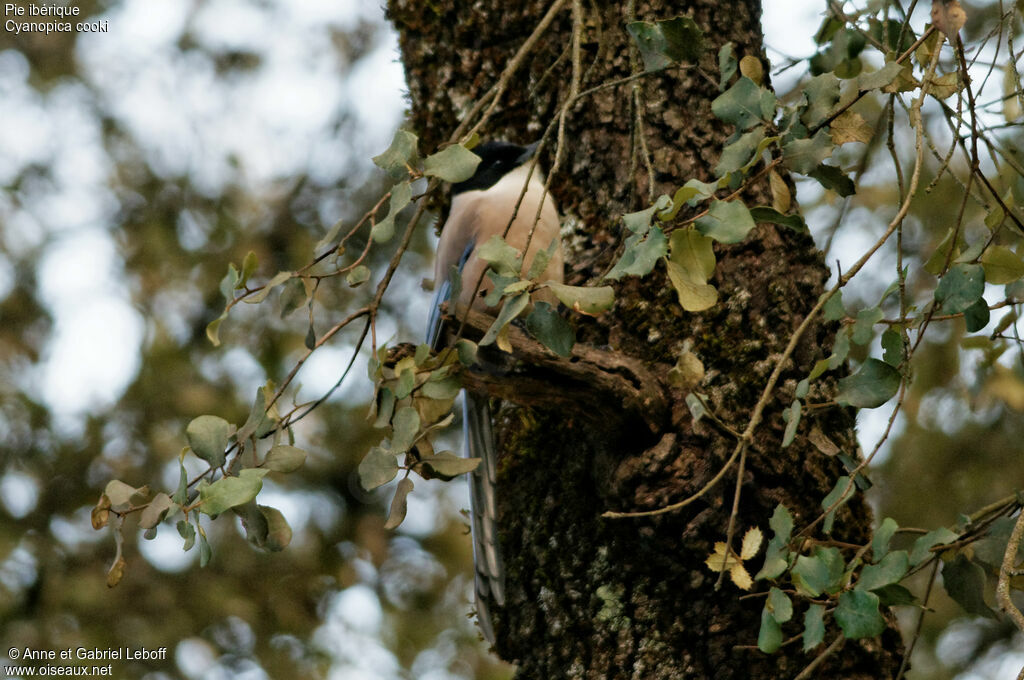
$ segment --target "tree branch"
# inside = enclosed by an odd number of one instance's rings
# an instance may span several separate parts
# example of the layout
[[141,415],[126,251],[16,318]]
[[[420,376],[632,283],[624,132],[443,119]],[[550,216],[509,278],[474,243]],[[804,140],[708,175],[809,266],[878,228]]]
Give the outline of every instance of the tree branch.
[[[479,367],[462,372],[465,388],[521,405],[563,408],[573,415],[607,421],[638,420],[653,433],[660,432],[669,420],[671,397],[668,387],[647,364],[617,352],[606,351],[578,343],[573,348],[571,357],[565,358],[556,355],[515,325],[510,325],[508,338],[513,350],[511,355],[490,347],[481,347],[484,363]],[[492,315],[460,306],[456,310],[457,319],[465,319],[467,336],[478,339],[493,323]]]

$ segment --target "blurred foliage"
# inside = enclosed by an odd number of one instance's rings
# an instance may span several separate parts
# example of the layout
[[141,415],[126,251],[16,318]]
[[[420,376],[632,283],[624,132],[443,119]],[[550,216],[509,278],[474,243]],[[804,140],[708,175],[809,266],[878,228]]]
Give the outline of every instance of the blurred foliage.
[[[470,618],[471,566],[461,487],[425,492],[433,520],[399,532],[384,531],[386,492],[367,494],[356,483],[356,465],[376,437],[365,422],[370,385],[360,376],[296,426],[297,443],[311,454],[302,469],[285,477],[271,474],[265,488],[296,530],[289,549],[269,555],[250,546],[238,521],[206,522],[214,559],[200,571],[194,550],[181,560],[181,539],[167,522],[151,544],[133,529],[127,537],[128,568],[119,587],[107,589],[105,575],[115,552],[109,532],[90,529],[89,512],[111,477],[137,484],[159,479],[173,492],[187,422],[202,412],[242,424],[260,383],[283,378],[301,353],[308,322],[300,312],[280,319],[269,307],[239,309],[222,325],[220,349],[210,345],[204,327],[224,309],[218,286],[227,266],[253,251],[258,259],[257,279],[300,267],[334,220],[352,220],[372,205],[385,185],[368,163],[380,141],[358,129],[362,121],[345,89],[306,92],[298,102],[282,62],[315,64],[340,84],[392,57],[390,32],[374,3],[332,11],[332,19],[285,3],[164,3],[147,22],[148,2],[77,2],[82,18],[110,19],[110,35],[0,33],[0,90],[15,114],[38,115],[42,122],[9,117],[5,135],[26,135],[39,128],[55,136],[0,160],[0,485],[0,637],[7,647],[35,650],[169,648],[165,661],[114,662],[114,677],[325,677],[332,669],[349,677],[507,677],[507,670],[485,652]],[[105,294],[142,325],[138,345],[118,318],[109,319],[110,343],[125,350],[126,384],[99,380],[85,409],[45,391],[45,369],[58,341],[75,344],[52,297],[79,298],[87,311]],[[218,131],[203,130],[205,117],[239,110],[232,99],[258,87],[296,109],[328,110],[319,126],[304,120],[221,119]],[[48,257],[65,243],[77,249],[79,232],[112,247],[115,291],[76,290],[78,272],[93,272],[109,263],[87,246],[62,260],[58,280],[45,284]],[[412,278],[382,309],[402,335],[419,335],[408,301],[419,278]],[[61,115],[83,118],[75,148],[60,145]],[[325,292],[329,314],[343,309],[358,292],[342,286]],[[75,204],[76,183],[85,186],[78,216],[64,222],[55,205]],[[423,229],[410,247],[426,263],[429,230]],[[327,360],[310,366],[310,371],[342,371],[344,362]],[[302,374],[310,383],[331,385],[338,376]],[[340,333],[331,345],[340,356],[353,340]],[[370,267],[388,259],[385,251],[372,253]],[[148,102],[136,96],[148,87],[158,96]],[[310,150],[289,143],[304,133]],[[252,32],[240,39],[231,21]],[[187,83],[205,83],[198,97]]]
[[[42,153],[9,153],[0,163],[0,517],[0,639],[17,648],[170,648],[168,660],[118,664],[119,677],[325,677],[331,668],[360,677],[505,677],[508,671],[485,653],[468,618],[469,556],[459,494],[424,483],[434,523],[384,531],[387,492],[365,493],[356,483],[356,465],[377,438],[365,423],[369,386],[341,390],[296,426],[297,443],[311,454],[300,472],[271,478],[272,492],[297,533],[289,549],[270,555],[250,547],[238,523],[220,522],[209,530],[215,558],[205,569],[169,558],[181,541],[166,524],[150,550],[139,535],[129,535],[129,568],[119,588],[107,590],[104,576],[114,555],[112,541],[89,527],[89,511],[111,477],[134,483],[160,478],[173,490],[186,423],[202,412],[243,423],[257,385],[284,377],[303,351],[308,319],[239,307],[221,327],[222,348],[211,346],[204,329],[224,308],[218,286],[227,265],[255,252],[262,278],[307,264],[314,245],[338,218],[352,222],[381,196],[384,179],[357,162],[385,148],[367,148],[351,96],[336,95],[326,122],[301,141],[300,162],[257,135],[227,142],[250,121],[224,119],[235,97],[281,66],[284,29],[294,17],[284,3],[253,3],[241,16],[278,27],[247,41],[236,39],[223,15],[208,16],[229,4],[215,1],[200,5],[182,3],[159,50],[108,55],[115,36],[0,34],[0,97],[29,116],[45,117],[52,140],[35,143]],[[1022,487],[1022,347],[1012,324],[998,332],[1012,349],[997,357],[992,345],[970,346],[962,318],[937,322],[914,356],[902,414],[870,473],[879,518],[893,517],[900,525],[934,529]],[[47,259],[78,229],[91,229],[115,246],[115,298],[141,322],[140,342],[123,363],[137,366],[114,397],[77,410],[44,393],[44,370],[63,327],[55,297],[75,299],[75,273],[54,279]],[[830,260],[854,258],[890,218],[900,198],[884,135],[875,133],[871,142],[844,147],[836,161],[858,181],[856,195],[846,198],[808,181],[799,187],[803,212]],[[1021,19],[1000,2],[968,2],[964,42],[980,56],[973,67],[993,159],[986,169],[1018,206],[1022,200],[1019,82],[991,36],[1020,38]],[[938,680],[998,665],[998,653],[1015,648],[1008,624],[970,619],[937,588],[909,678]],[[931,157],[902,236],[909,299],[929,298],[937,279],[919,266],[938,250],[959,208],[966,166],[960,157],[945,167]],[[300,52],[291,64],[326,64],[339,83],[370,67],[388,29],[373,12],[348,23],[313,19],[284,48]],[[818,37],[821,50],[807,67],[853,77],[864,70],[862,38],[826,20]],[[894,276],[895,256],[843,291],[847,313],[874,306]],[[397,337],[420,337],[411,298],[417,276],[406,276],[405,288],[384,300]],[[129,25],[144,3],[82,1],[82,16]],[[340,286],[325,291],[318,323],[330,322],[364,292]],[[925,109],[940,160],[950,142],[944,111],[932,102]],[[854,108],[876,131],[885,129],[885,99],[867,97]],[[176,95],[192,117],[176,127],[159,125],[159,106]],[[58,133],[70,110],[96,135],[68,145]],[[986,210],[968,201],[963,220],[972,239],[985,232]],[[148,79],[164,99],[147,102],[144,88],[126,94],[133,76]],[[865,447],[873,447],[882,428],[874,414],[860,426]],[[909,168],[913,155],[911,140],[898,138],[892,152]],[[70,265],[86,271],[103,263],[87,248]],[[421,263],[430,258],[423,228],[410,247]],[[6,123],[3,143],[18,142],[19,119]],[[871,37],[905,47],[878,23]],[[297,108],[321,106],[328,93],[314,93]],[[900,16],[903,3],[868,3]],[[388,260],[387,250],[374,249],[370,269]],[[168,64],[171,71],[141,70],[147,60]],[[261,134],[289,134],[281,119]],[[921,6],[911,24],[923,26],[929,8]],[[855,361],[867,357],[871,343],[850,352]],[[343,351],[353,341],[342,334],[333,343]],[[980,333],[989,336],[1008,306]],[[119,36],[143,45],[154,36]],[[340,374],[344,363],[315,365]],[[293,96],[268,89],[265,98]],[[282,167],[270,172],[255,159]],[[1018,238],[998,242],[1020,249]],[[112,322],[110,334],[128,333]]]

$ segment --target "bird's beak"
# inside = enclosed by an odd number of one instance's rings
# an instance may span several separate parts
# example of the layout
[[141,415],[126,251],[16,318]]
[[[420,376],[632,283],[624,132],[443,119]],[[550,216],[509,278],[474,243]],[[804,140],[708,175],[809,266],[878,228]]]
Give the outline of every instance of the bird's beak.
[[540,140],[539,140],[527,146],[526,146],[524,151],[518,159],[515,164],[520,165],[528,161],[533,158],[540,144]]

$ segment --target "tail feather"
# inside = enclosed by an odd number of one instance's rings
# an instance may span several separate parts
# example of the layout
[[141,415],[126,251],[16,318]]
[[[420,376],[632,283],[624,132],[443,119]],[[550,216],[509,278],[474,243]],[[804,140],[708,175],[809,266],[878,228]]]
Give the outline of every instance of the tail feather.
[[493,630],[489,618],[487,598],[491,596],[500,607],[505,603],[504,580],[504,569],[497,532],[497,513],[495,491],[497,459],[487,398],[475,395],[467,391],[464,395],[463,405],[464,415],[464,448],[466,457],[477,457],[481,459],[480,466],[470,475],[470,492],[472,516],[472,534],[474,551],[477,610],[484,636],[490,642],[494,642]]

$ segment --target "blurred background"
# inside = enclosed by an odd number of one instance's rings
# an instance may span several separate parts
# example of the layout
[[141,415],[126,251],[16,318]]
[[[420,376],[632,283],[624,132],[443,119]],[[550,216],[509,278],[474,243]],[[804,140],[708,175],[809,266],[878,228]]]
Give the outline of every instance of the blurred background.
[[[511,670],[488,654],[470,617],[472,584],[464,483],[418,482],[405,523],[394,533],[383,528],[391,487],[367,494],[356,483],[355,466],[380,435],[365,423],[370,387],[359,360],[350,378],[296,428],[297,444],[311,454],[300,472],[268,478],[260,502],[281,509],[295,533],[288,550],[270,555],[250,547],[235,519],[207,523],[214,558],[203,570],[169,523],[154,538],[127,537],[127,573],[117,589],[106,588],[106,572],[116,551],[110,531],[93,531],[88,514],[109,479],[175,489],[186,423],[205,412],[243,423],[257,386],[284,377],[302,352],[309,318],[302,312],[282,316],[276,294],[261,306],[238,305],[221,327],[219,349],[208,342],[204,327],[224,309],[218,285],[229,264],[256,252],[259,280],[308,263],[313,246],[338,219],[352,225],[388,187],[369,159],[385,149],[404,116],[403,77],[393,33],[377,0],[80,0],[81,18],[107,30],[94,33],[0,34],[0,653],[9,648],[169,648],[166,661],[115,662],[115,678],[245,678],[417,679],[508,678]],[[978,355],[962,348],[960,322],[934,329],[916,364],[914,389],[871,471],[873,504],[902,525],[935,528],[1024,486],[1024,403],[1015,406],[978,377]],[[911,679],[1013,679],[1024,662],[1024,643],[1005,623],[969,617],[940,593],[924,626]],[[898,199],[884,147],[848,203],[814,183],[799,185],[800,201],[830,264],[852,262],[884,228]],[[817,0],[766,1],[764,24],[779,95],[798,97],[825,4]],[[967,4],[971,19],[966,36],[979,50],[993,135],[1008,154],[1018,154],[1022,137],[1000,88],[1005,48],[1001,36],[1019,33],[1019,19],[1000,22],[1001,2]],[[432,230],[422,228],[385,300],[378,340],[418,340],[425,322]],[[961,194],[947,175],[915,204],[905,245],[906,258],[928,258]],[[356,332],[351,330],[316,352],[298,376],[300,402],[329,393],[350,358]],[[892,278],[896,254],[885,255],[843,295],[848,309],[874,305]],[[368,293],[340,286],[322,291],[316,322],[322,332]],[[864,450],[873,450],[889,415],[884,408],[861,414],[860,431]],[[1000,359],[1013,381],[1021,375],[1020,347]],[[854,145],[841,159],[849,170],[863,160],[864,145]],[[938,140],[950,134],[933,106],[930,126]],[[368,265],[379,274],[391,253],[376,248]],[[919,33],[927,20],[928,3],[920,3],[912,25]],[[911,158],[909,141],[896,151]]]

